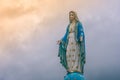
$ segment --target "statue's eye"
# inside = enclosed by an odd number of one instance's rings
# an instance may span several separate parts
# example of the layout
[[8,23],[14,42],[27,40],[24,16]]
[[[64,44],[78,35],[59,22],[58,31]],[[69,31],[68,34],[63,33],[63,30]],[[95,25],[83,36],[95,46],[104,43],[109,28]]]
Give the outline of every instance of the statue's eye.
[[73,16],[75,15],[71,15],[69,16]]

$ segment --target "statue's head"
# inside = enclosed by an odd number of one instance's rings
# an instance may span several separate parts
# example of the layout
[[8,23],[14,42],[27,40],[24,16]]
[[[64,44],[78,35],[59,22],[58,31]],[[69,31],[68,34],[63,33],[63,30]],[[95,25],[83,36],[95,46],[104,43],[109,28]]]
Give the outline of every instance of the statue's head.
[[79,21],[77,14],[75,11],[70,11],[69,14],[69,18],[70,24],[74,19],[76,22]]

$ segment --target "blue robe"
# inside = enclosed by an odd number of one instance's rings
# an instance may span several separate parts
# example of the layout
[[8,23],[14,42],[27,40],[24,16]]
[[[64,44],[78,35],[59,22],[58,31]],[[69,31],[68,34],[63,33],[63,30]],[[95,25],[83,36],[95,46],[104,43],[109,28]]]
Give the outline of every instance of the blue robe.
[[[83,66],[81,66],[82,68],[82,72],[80,73],[83,73],[84,67],[84,65],[86,61],[84,60],[86,60],[85,57],[86,56],[85,53],[85,37],[83,28],[81,22],[77,21],[75,27],[75,39],[78,44],[80,44],[80,48],[79,46],[80,50],[80,55],[81,57],[80,58],[81,62],[79,63]],[[60,58],[60,63],[66,68],[64,69],[68,69],[68,67],[66,59],[66,51],[68,43],[68,39],[69,31],[70,23],[67,27],[66,32],[64,36],[61,40],[61,43],[59,45],[59,50],[58,55]],[[83,38],[83,39],[81,42],[80,39],[81,35]]]

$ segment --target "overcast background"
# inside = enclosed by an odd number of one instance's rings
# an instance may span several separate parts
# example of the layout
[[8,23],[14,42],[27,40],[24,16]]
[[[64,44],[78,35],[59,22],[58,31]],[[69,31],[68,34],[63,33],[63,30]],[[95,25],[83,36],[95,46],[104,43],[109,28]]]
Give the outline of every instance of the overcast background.
[[69,22],[68,17],[68,12],[72,10],[76,11],[80,20],[82,23],[84,28],[86,40],[86,63],[84,73],[85,71],[84,77],[85,75],[86,80],[120,80],[120,58],[119,60],[120,54],[120,30],[119,32],[120,26],[120,0],[0,0],[0,56],[0,80],[63,80],[65,75],[66,75],[66,71],[65,70],[59,62],[58,51],[58,45],[56,45],[56,41],[60,39],[61,39],[65,32],[67,26]]

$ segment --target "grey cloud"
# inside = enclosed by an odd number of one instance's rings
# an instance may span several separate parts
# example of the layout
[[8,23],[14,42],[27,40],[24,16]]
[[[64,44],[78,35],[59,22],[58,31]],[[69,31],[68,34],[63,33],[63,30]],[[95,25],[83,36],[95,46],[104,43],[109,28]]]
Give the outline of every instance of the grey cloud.
[[[62,66],[59,62],[59,58],[57,57],[58,51],[58,46],[56,45],[56,41],[62,37],[64,35],[66,26],[68,22],[67,21],[67,17],[68,10],[72,9],[71,7],[62,13],[63,12],[57,14],[53,17],[46,18],[46,20],[42,26],[44,26],[44,33],[40,34],[41,28],[39,27],[37,28],[31,37],[31,39],[27,40],[22,44],[15,45],[15,47],[8,47],[7,51],[3,54],[8,54],[9,58],[8,61],[2,61],[0,62],[2,66],[0,68],[0,80],[63,80],[63,79],[66,74],[66,72]],[[119,1],[115,0],[108,3],[108,0],[104,1],[102,0],[103,4],[101,7],[89,9],[93,11],[80,11],[81,13],[77,15],[81,17],[80,21],[81,20],[84,26],[86,37],[86,50],[87,62],[85,66],[85,76],[87,80],[119,80],[120,78],[119,73],[120,71],[119,66],[120,68],[119,58],[120,54],[119,53],[120,42],[119,34],[120,36],[119,28],[120,24],[119,23],[120,19],[118,11],[119,5],[118,6]],[[78,5],[77,5],[73,7],[75,8],[80,6]],[[77,9],[78,13],[79,13],[79,9]]]

